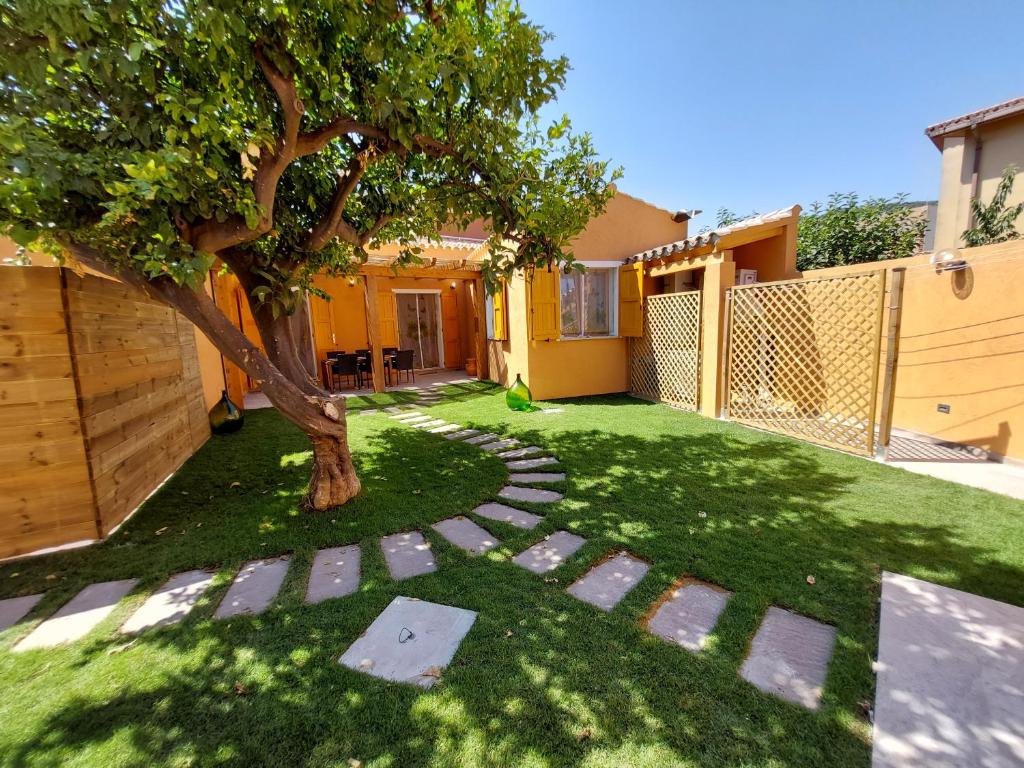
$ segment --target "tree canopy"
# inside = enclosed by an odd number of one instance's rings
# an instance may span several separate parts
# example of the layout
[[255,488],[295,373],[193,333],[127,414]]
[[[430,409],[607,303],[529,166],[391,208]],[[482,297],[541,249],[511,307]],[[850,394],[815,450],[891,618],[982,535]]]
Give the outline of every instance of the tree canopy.
[[1011,205],[1007,203],[1013,188],[1017,170],[1015,166],[1011,165],[1004,169],[999,183],[991,201],[987,205],[977,198],[972,199],[971,206],[973,225],[962,234],[965,244],[970,247],[997,243],[1020,238],[1021,234],[1017,227],[1016,221],[1024,211],[1024,201]]

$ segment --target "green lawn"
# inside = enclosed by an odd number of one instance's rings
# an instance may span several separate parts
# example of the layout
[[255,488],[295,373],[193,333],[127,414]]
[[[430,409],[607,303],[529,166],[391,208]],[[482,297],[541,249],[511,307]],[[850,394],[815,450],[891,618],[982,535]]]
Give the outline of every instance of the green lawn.
[[[864,706],[872,700],[880,573],[886,568],[1017,604],[1024,602],[1024,504],[624,396],[560,402],[563,413],[512,413],[496,389],[468,384],[431,414],[542,444],[564,459],[567,496],[533,532],[487,522],[503,545],[486,556],[470,559],[426,527],[493,497],[506,476],[500,460],[468,446],[399,426],[380,415],[351,416],[351,440],[364,483],[363,494],[345,508],[318,515],[299,510],[310,458],[303,436],[271,411],[249,412],[243,432],[211,440],[121,531],[99,547],[0,565],[0,598],[46,590],[47,597],[22,624],[0,635],[0,765],[16,766],[269,765],[364,766],[868,766],[870,729]],[[472,609],[480,614],[439,685],[429,692],[377,680],[338,666],[336,659],[394,597],[401,594]],[[763,694],[740,679],[737,672],[764,611],[774,603],[837,626],[838,639],[820,712],[812,713]],[[649,606],[682,574],[716,582],[734,593],[707,648],[698,656],[655,639],[640,624]],[[64,649],[12,654],[9,646],[89,582],[127,577],[141,577],[142,583],[92,635]],[[216,585],[182,625],[145,633],[128,648],[114,630],[152,589],[177,570],[217,565]],[[211,616],[238,566],[247,559],[286,553],[294,557],[276,606],[261,616],[213,622]],[[649,576],[608,616],[568,596],[563,588],[609,551],[624,548],[653,563]],[[301,604],[309,566],[318,547],[361,542],[364,578],[358,594],[313,606]],[[400,583],[389,580],[376,539],[383,533],[423,529],[438,555],[438,572]],[[545,580],[510,564],[510,556],[559,528],[587,537],[585,548]]]

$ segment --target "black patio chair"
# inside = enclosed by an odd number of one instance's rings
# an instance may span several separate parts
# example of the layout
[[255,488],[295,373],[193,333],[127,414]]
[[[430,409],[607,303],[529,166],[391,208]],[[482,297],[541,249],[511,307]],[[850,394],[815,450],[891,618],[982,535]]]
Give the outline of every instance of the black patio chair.
[[382,355],[385,373],[390,385],[391,373],[395,365],[398,348],[396,347],[383,347],[382,351]]
[[414,350],[409,349],[405,350],[398,350],[395,359],[393,366],[396,373],[396,382],[400,382],[400,376],[402,371],[406,372],[408,382],[410,375],[412,382],[415,382],[414,363]]
[[334,376],[347,377],[351,377],[354,386],[358,386],[360,378],[357,354],[342,354],[333,360],[331,364],[332,380]]
[[368,376],[372,382],[373,365],[372,356],[369,349],[361,349],[356,351],[355,355],[357,360],[357,366],[359,383],[360,389],[363,385],[363,375]]

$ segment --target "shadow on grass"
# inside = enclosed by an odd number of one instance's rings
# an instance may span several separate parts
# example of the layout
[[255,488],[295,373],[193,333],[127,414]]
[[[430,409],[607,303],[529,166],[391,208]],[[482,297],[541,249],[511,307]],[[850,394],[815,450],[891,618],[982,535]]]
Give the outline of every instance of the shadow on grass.
[[[122,684],[90,696],[81,681],[27,731],[8,760],[15,766],[58,764],[86,749],[99,762],[267,765],[344,765],[350,757],[371,765],[698,765],[867,766],[869,729],[860,705],[871,697],[879,571],[932,572],[956,586],[1007,599],[1024,571],[963,534],[953,518],[932,507],[905,514],[907,505],[936,503],[932,484],[900,483],[884,468],[788,441],[695,421],[680,435],[653,426],[645,436],[595,429],[520,430],[515,436],[552,449],[569,471],[565,501],[543,509],[545,520],[534,532],[489,525],[504,542],[494,557],[468,558],[425,529],[438,555],[439,572],[396,584],[387,577],[373,538],[385,530],[406,530],[472,507],[461,497],[480,472],[488,473],[484,497],[505,472],[493,458],[469,459],[469,446],[440,449],[456,468],[417,497],[394,497],[374,508],[372,522],[331,533],[281,534],[270,540],[302,549],[276,606],[264,616],[213,622],[214,595],[181,626],[142,635],[135,646],[112,656],[106,652],[121,639],[96,639],[82,651],[89,662],[78,674],[114,675]],[[440,684],[430,692],[377,680],[338,666],[337,657],[398,593],[479,611],[479,617]],[[821,712],[813,714],[765,695],[744,683],[736,674],[759,622],[769,604],[782,605],[835,625],[840,633]],[[650,604],[683,573],[721,584],[734,593],[706,649],[695,656],[648,635],[639,622]],[[626,548],[654,564],[648,577],[608,616],[570,598],[563,589],[609,550]],[[318,545],[363,541],[363,584],[358,594],[312,607],[301,604],[310,553]],[[408,478],[401,465],[414,463],[421,472],[445,440],[397,426],[371,435],[366,446],[384,477]],[[546,581],[513,566],[507,556],[559,528],[586,536],[585,548]],[[284,552],[259,545],[246,556]],[[24,684],[45,694],[45,677]],[[154,669],[138,681],[133,670]]]

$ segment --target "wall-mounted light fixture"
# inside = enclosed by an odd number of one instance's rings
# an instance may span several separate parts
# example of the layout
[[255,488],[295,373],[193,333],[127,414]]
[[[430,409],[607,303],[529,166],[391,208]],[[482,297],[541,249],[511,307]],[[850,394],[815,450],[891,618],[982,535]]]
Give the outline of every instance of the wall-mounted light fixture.
[[965,269],[968,265],[966,261],[962,259],[958,250],[954,248],[941,250],[933,254],[930,258],[930,264],[934,266],[937,274],[948,271],[956,271]]
[[455,282],[454,280],[450,282],[450,286],[449,286],[451,290],[455,290],[456,288],[456,280]]
[[355,285],[356,281],[355,277],[350,277],[348,281],[348,285],[351,287]]

